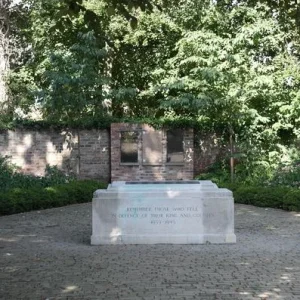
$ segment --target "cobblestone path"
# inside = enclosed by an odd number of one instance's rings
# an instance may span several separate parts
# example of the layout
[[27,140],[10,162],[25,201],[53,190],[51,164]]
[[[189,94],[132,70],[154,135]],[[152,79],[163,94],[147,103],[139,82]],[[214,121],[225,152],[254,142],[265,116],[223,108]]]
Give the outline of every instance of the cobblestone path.
[[235,205],[235,229],[238,243],[223,245],[137,245],[115,246],[90,246],[91,224],[91,203],[9,216],[0,217],[0,299],[10,300],[21,299],[50,299],[68,299],[72,300],[87,299],[122,300],[179,299],[201,299],[205,300],[216,299],[226,300],[239,299],[300,299],[300,214],[271,209],[258,208],[244,205]]

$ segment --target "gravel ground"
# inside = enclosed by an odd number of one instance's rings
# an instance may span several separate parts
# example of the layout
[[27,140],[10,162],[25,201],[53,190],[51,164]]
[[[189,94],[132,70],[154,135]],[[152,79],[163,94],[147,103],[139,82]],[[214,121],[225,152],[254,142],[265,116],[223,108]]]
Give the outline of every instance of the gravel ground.
[[146,299],[286,299],[300,299],[300,214],[271,209],[267,209],[235,204],[235,232],[237,236],[237,243],[224,245],[142,245],[90,246],[91,224],[91,203],[8,216],[0,217],[0,299],[71,299]]

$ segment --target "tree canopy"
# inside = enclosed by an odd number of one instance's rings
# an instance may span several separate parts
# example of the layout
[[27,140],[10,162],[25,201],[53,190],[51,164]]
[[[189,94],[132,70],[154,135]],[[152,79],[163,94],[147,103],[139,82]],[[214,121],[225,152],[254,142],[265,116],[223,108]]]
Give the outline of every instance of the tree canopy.
[[8,78],[8,84],[13,100],[10,118],[20,117],[15,112],[20,111],[25,115],[33,110],[38,111],[44,120],[62,121],[67,124],[75,121],[96,119],[108,117],[182,120],[187,119],[211,130],[219,130],[224,136],[231,134],[254,164],[262,163],[270,166],[275,160],[287,158],[294,142],[300,137],[299,50],[300,8],[296,1],[252,0],[81,0],[22,0],[18,5],[18,14],[12,14],[10,21],[14,29],[14,39],[21,54],[11,62],[11,72]]

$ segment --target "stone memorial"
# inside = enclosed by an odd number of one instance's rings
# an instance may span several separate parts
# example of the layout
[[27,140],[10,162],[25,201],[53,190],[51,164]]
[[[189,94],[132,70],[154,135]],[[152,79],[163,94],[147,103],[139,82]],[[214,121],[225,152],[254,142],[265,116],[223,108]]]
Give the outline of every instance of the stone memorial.
[[194,244],[217,243],[236,243],[236,238],[234,231],[234,203],[231,190],[219,188],[210,181],[169,181],[147,182],[127,182],[117,181],[110,184],[106,190],[97,190],[94,194],[92,208],[92,232],[91,245],[112,244]]

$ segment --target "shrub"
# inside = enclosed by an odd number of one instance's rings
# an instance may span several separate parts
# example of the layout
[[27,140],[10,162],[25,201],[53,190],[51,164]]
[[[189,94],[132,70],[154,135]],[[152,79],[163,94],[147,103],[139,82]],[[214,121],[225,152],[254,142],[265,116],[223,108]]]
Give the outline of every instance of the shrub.
[[75,179],[74,177],[64,174],[64,172],[60,170],[55,166],[47,165],[45,169],[45,176],[43,177],[18,173],[18,168],[14,165],[9,162],[9,156],[0,156],[0,190],[7,191],[11,189],[20,188],[25,189],[23,188],[36,187],[47,187],[59,184],[70,182]]
[[8,187],[12,181],[12,177],[16,168],[15,166],[9,163],[9,157],[7,156],[0,156],[0,190],[4,190],[8,188]]
[[272,179],[267,179],[268,176],[263,172],[254,178],[248,176],[248,177],[237,176],[234,183],[230,183],[228,173],[225,168],[217,168],[207,173],[196,176],[196,179],[203,180],[211,180],[216,183],[219,187],[223,187],[227,188],[233,192],[233,196],[236,203],[248,204],[263,207],[267,207],[283,209],[287,210],[300,211],[300,165],[299,161],[295,161],[290,166],[282,166],[277,169],[275,174]]
[[274,186],[280,185],[294,187],[300,187],[300,163],[298,159],[291,164],[289,165],[280,165],[274,174],[273,178],[270,180],[270,184]]
[[51,166],[47,164],[45,170],[45,176],[41,178],[42,184],[42,186],[46,187],[48,186],[66,183],[75,180],[75,177],[73,176],[67,175],[61,170],[56,166]]
[[291,211],[300,211],[300,190],[298,189],[291,189],[286,195],[284,198],[283,203],[283,209]]
[[89,180],[84,180],[82,181],[73,181],[69,183],[57,185],[50,187],[30,187],[26,189],[16,188],[13,189],[0,194],[0,215],[12,214],[34,210],[56,207],[72,204],[88,202],[92,200],[92,195],[95,190],[106,188],[107,184],[101,182]]
[[251,186],[249,187],[243,186],[238,188],[234,192],[234,198],[237,203],[249,204],[262,207],[283,208],[284,199],[291,188],[283,187],[275,187],[273,188],[269,187]]
[[252,186],[248,187],[242,186],[233,191],[234,199],[236,203],[248,204],[256,206],[265,207],[278,208],[290,211],[300,211],[300,190],[298,189],[286,187],[268,187]]
[[222,160],[220,160],[216,162],[209,166],[205,173],[196,176],[195,179],[200,180],[210,180],[215,183],[219,186],[224,184],[225,182],[229,182],[230,180],[230,171],[228,167],[229,165],[226,159]]

